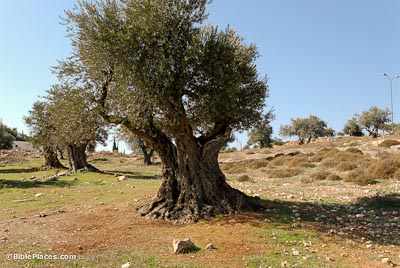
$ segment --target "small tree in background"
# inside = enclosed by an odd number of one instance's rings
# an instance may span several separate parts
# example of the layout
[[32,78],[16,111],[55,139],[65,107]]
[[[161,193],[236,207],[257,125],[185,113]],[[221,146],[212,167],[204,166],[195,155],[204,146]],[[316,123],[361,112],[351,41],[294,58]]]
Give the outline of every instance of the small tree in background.
[[389,109],[385,109],[385,110],[379,108],[373,105],[370,109],[365,111],[358,117],[358,121],[361,126],[369,133],[369,135],[375,138],[378,137],[379,131],[385,129],[385,128],[390,121],[390,113]]
[[363,136],[362,127],[358,121],[356,117],[352,117],[354,118],[349,119],[345,125],[343,131],[343,133],[351,136]]
[[151,165],[153,164],[151,160],[152,157],[154,153],[154,149],[146,145],[144,140],[133,134],[127,129],[123,127],[120,127],[117,132],[117,136],[122,140],[124,140],[132,151],[137,154],[143,154],[144,159],[143,160],[143,164],[146,165]]
[[262,148],[268,147],[272,147],[272,137],[273,129],[271,125],[270,124],[273,119],[275,119],[275,115],[273,114],[273,110],[270,110],[266,115],[265,113],[263,120],[253,128],[252,128],[248,134],[248,140],[247,145],[250,146],[255,144]]
[[0,121],[0,149],[11,149],[13,145],[12,144],[15,139],[16,141],[16,137],[10,133],[9,128]]
[[285,125],[281,126],[279,131],[280,135],[284,137],[288,137],[297,136],[299,140],[299,144],[304,144],[306,140],[308,144],[311,140],[315,140],[319,137],[323,137],[326,136],[326,129],[327,125],[325,121],[322,120],[316,116],[310,114],[309,118],[303,118],[291,119],[291,125]]
[[57,143],[55,127],[50,120],[50,115],[48,109],[48,105],[44,102],[36,101],[29,112],[28,116],[24,117],[25,122],[30,129],[31,141],[34,146],[38,147],[43,146],[43,153],[45,160],[44,168],[65,168],[60,162],[57,155],[57,150],[60,146]]

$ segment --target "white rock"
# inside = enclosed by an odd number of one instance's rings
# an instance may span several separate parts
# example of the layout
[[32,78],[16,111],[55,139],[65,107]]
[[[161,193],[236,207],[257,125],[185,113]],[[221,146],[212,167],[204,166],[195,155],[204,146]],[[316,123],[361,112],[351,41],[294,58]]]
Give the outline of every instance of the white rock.
[[122,265],[121,264],[121,268],[127,268],[131,267],[131,262],[128,262]]
[[384,258],[380,261],[384,264],[388,264],[389,265],[393,262],[388,258]]
[[37,193],[36,192],[35,197],[41,197],[45,195],[42,193]]
[[123,176],[118,176],[117,178],[119,182],[123,181],[127,179],[125,175],[121,175]]
[[216,250],[217,249],[214,245],[213,243],[210,243],[206,245],[205,250]]

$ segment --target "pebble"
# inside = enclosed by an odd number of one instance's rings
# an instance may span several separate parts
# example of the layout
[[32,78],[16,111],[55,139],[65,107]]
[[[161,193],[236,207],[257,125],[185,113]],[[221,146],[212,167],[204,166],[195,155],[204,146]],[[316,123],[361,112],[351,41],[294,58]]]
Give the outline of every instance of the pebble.
[[121,268],[127,268],[131,267],[131,262],[127,262],[127,263],[121,265]]

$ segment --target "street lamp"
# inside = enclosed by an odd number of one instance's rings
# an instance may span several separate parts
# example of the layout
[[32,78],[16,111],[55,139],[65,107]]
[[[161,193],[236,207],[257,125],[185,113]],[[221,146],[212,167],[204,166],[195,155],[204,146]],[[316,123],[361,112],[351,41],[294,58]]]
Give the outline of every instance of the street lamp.
[[391,115],[392,129],[392,133],[393,135],[395,131],[394,130],[395,126],[394,128],[394,121],[393,116],[394,118],[393,105],[393,101],[392,84],[392,79],[397,78],[400,78],[400,75],[395,76],[392,78],[389,75],[385,73],[383,73],[383,76],[387,77],[389,79],[390,85],[391,102]]

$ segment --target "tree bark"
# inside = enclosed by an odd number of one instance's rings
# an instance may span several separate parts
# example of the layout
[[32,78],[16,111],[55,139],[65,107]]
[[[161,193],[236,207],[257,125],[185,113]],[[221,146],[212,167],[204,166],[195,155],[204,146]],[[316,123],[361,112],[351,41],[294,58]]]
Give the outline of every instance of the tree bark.
[[78,172],[78,170],[86,170],[96,172],[100,171],[99,170],[93,166],[88,163],[87,164],[86,150],[86,146],[88,145],[82,144],[78,146],[76,145],[68,145],[67,148],[68,154],[68,158],[70,169],[73,173]]
[[160,155],[163,167],[163,181],[156,197],[149,203],[139,208],[140,215],[155,219],[161,219],[181,223],[186,223],[195,222],[201,219],[208,218],[220,214],[227,214],[256,209],[260,207],[259,200],[248,196],[238,190],[234,189],[227,183],[224,175],[220,169],[218,162],[218,154],[220,150],[225,144],[230,135],[225,136],[221,138],[213,139],[201,145],[196,138],[190,135],[185,135],[176,139],[174,144],[171,142],[159,144],[158,152]]
[[52,149],[51,147],[44,147],[44,154],[45,162],[44,167],[47,168],[67,168],[61,164],[57,156],[57,152]]

